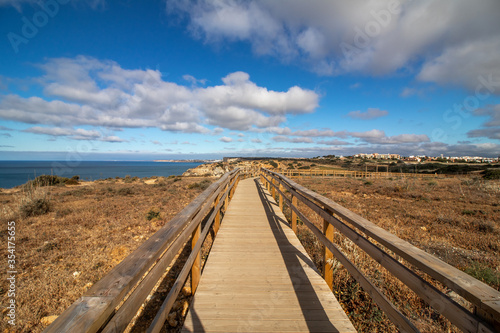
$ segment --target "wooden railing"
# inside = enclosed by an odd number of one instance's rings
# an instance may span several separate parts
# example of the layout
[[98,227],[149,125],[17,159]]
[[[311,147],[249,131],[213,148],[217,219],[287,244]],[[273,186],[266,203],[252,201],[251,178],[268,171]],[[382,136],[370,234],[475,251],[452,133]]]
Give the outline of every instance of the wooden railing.
[[[201,274],[201,247],[212,225],[215,235],[218,230],[221,218],[221,213],[225,212],[239,180],[239,170],[237,169],[226,174],[210,186],[169,222],[115,267],[63,313],[48,328],[44,332],[121,332],[125,330],[131,321],[175,257],[184,247],[186,242],[192,237],[192,251],[147,332],[159,332],[188,276],[191,272],[191,291],[195,292]],[[206,221],[202,231],[202,221]]]
[[[281,174],[288,177],[305,177],[309,176],[336,177],[368,178],[399,178],[403,177],[412,178],[421,178],[436,177],[436,174],[407,173],[389,172],[379,172],[357,171],[344,170],[332,169],[312,169],[308,170],[296,169],[289,169],[280,171]],[[439,176],[445,176],[444,174]]]
[[[332,201],[292,181],[284,176],[266,169],[261,169],[261,181],[271,193],[273,197],[278,196],[278,204],[282,210],[285,201],[291,211],[291,227],[297,233],[297,217],[313,232],[325,248],[325,259],[324,278],[332,289],[333,275],[333,264],[331,258],[335,257],[351,274],[401,332],[418,332],[418,330],[352,262],[333,242],[334,228],[350,240],[374,259],[383,267],[412,290],[424,301],[464,332],[500,332],[500,292],[401,239],[367,220]],[[461,306],[387,252],[376,244],[376,241],[388,250],[407,261],[410,265],[427,274],[464,298],[474,306],[474,313]],[[297,208],[297,199],[311,209],[323,219],[323,231],[308,220],[304,214]]]

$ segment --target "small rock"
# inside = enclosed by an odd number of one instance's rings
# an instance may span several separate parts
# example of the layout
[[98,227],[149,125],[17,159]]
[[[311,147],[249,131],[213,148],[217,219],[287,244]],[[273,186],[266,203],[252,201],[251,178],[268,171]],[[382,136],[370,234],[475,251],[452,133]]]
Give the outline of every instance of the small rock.
[[178,323],[178,321],[176,319],[176,312],[172,312],[168,314],[167,320],[168,322],[171,327],[177,327]]
[[57,315],[53,315],[51,316],[42,317],[40,321],[42,325],[47,326],[53,323],[58,317]]
[[76,271],[74,272],[73,273],[73,277],[76,278],[79,276],[80,276],[81,272]]
[[185,317],[189,308],[189,303],[186,301],[184,301],[183,305],[182,314],[181,312],[182,317]]
[[92,284],[94,283],[90,282],[88,283],[83,287],[83,291],[84,293],[94,285]]
[[182,294],[185,296],[190,296],[192,295],[191,288],[189,287],[184,287],[182,290]]
[[420,228],[422,229],[420,230],[427,231],[427,229],[425,226]]

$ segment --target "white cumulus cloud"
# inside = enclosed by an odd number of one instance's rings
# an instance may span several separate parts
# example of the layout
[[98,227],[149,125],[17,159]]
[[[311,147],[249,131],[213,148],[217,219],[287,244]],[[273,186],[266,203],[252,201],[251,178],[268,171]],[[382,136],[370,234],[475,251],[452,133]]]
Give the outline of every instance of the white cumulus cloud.
[[[123,128],[155,127],[162,130],[195,133],[209,133],[208,125],[218,126],[213,133],[220,133],[224,128],[234,130],[275,127],[286,121],[287,115],[313,112],[318,105],[319,97],[314,91],[292,86],[286,91],[274,91],[257,85],[251,81],[249,75],[243,72],[230,73],[221,80],[223,84],[204,87],[193,85],[188,87],[164,80],[159,71],[149,70],[124,69],[114,61],[101,60],[84,56],[78,56],[74,58],[61,58],[49,59],[38,67],[46,73],[34,81],[41,83],[45,97],[34,97],[26,98],[13,94],[0,97],[0,119],[11,120],[31,124],[56,126],[60,127],[87,126]],[[108,137],[107,141],[119,141],[113,137]]]
[[217,43],[243,41],[250,43],[255,54],[274,56],[286,63],[297,62],[322,75],[336,75],[355,72],[370,75],[385,75],[400,71],[418,74],[419,79],[445,85],[458,84],[474,90],[478,75],[484,75],[500,67],[500,26],[498,18],[500,11],[500,0],[467,1],[445,0],[423,0],[375,1],[353,0],[349,1],[287,0],[285,4],[278,1],[254,0],[250,1],[228,0],[195,0],[187,2],[182,0],[169,0],[167,4],[167,11],[172,15],[183,15],[189,19],[189,29],[195,38],[203,39],[209,43]]

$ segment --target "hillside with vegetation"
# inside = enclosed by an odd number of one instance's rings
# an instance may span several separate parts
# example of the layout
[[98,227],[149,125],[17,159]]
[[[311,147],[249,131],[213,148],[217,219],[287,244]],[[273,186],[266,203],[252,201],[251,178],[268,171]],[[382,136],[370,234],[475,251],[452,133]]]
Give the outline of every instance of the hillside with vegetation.
[[[326,168],[343,168],[319,159],[262,159],[246,160],[236,159],[198,167],[199,174],[190,170],[191,177],[178,176],[142,178],[130,177],[83,182],[76,177],[68,178],[43,176],[15,189],[1,189],[0,194],[1,209],[0,216],[2,242],[6,242],[8,221],[17,221],[16,254],[19,258],[18,301],[18,331],[40,332],[80,296],[212,183],[216,179],[211,172],[219,168],[225,171],[238,167],[242,169],[245,177],[255,175],[260,166],[274,170],[306,170]],[[400,177],[396,178],[374,179],[303,177],[295,179],[301,184],[353,211],[392,233],[497,289],[500,289],[500,259],[498,255],[500,240],[500,181],[495,178],[497,169],[479,174],[450,177],[438,176],[415,178]],[[357,265],[385,290],[389,290],[394,303],[407,307],[408,314],[418,316],[418,326],[424,332],[456,331],[447,321],[427,307],[398,281],[389,277],[377,264],[337,234],[336,241]],[[360,332],[390,331],[394,328],[385,316],[341,266],[336,264],[335,292],[345,310]],[[151,297],[142,316],[138,318],[132,331],[139,332],[153,319],[150,314],[160,305],[189,250],[186,249],[167,278]],[[182,293],[169,317],[167,331],[176,332],[181,326],[190,302],[189,289]],[[299,224],[299,237],[318,267],[322,268],[322,248],[305,226]],[[0,281],[0,298],[6,299],[7,281]],[[301,207],[314,222],[320,224],[320,220],[305,208]],[[202,254],[205,260],[211,241],[210,236]],[[442,290],[460,302],[465,301],[448,290]],[[4,320],[0,329],[4,332],[7,326]],[[7,257],[5,247],[1,255]]]

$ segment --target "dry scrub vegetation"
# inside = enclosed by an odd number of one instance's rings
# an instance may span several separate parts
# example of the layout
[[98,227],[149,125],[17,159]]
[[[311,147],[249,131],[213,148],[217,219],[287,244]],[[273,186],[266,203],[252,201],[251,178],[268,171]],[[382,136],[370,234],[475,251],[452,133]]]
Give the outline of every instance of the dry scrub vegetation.
[[[44,317],[60,314],[89,288],[209,186],[213,179],[177,177],[141,179],[127,177],[73,185],[55,180],[54,186],[38,186],[43,184],[29,184],[18,191],[6,190],[0,191],[0,204],[1,241],[6,243],[8,221],[16,221],[16,254],[18,259],[17,332],[41,332],[47,325],[41,322]],[[500,182],[470,178],[380,179],[371,180],[347,178],[329,179],[315,177],[296,180],[301,184],[335,201],[403,239],[498,289],[500,288]],[[343,250],[423,332],[457,331],[449,322],[427,306],[414,294],[348,240],[336,233],[335,241]],[[334,292],[359,332],[390,332],[396,329],[341,265],[335,262]],[[142,332],[153,319],[189,252],[185,249],[146,306],[145,311],[131,331]],[[190,299],[189,290],[185,288],[175,305],[164,331],[175,332],[181,325]],[[304,225],[299,224],[299,237],[320,270],[323,264],[321,245]],[[323,222],[303,204],[299,208],[320,228]],[[0,296],[4,305],[6,299],[7,281],[0,281]],[[437,285],[441,290],[450,295],[465,306],[469,305],[444,287]],[[8,331],[10,327],[3,318],[0,331]],[[203,250],[204,259],[211,242],[210,235]],[[8,257],[4,247],[0,256]]]
[[[96,282],[180,211],[207,187],[214,179],[170,177],[144,179],[127,177],[123,179],[111,179],[69,186],[63,182],[50,186],[39,186],[44,184],[31,183],[18,190],[0,190],[1,209],[0,214],[1,236],[2,245],[7,243],[7,221],[16,221],[17,292],[16,327],[12,332],[41,332],[48,324],[41,318],[60,314]],[[3,304],[7,304],[7,282],[4,278],[0,283],[0,295]],[[7,323],[7,317],[3,316],[0,330],[9,332],[12,328]],[[166,287],[174,281],[166,279],[157,293],[165,293]],[[175,275],[183,266],[178,262],[171,272]],[[142,324],[140,319],[134,331],[141,331]],[[7,259],[6,245],[0,255]],[[188,298],[189,292],[185,292],[181,298]],[[179,302],[180,306],[185,307],[184,302]],[[174,324],[177,318],[170,318]],[[186,312],[181,307],[178,312]],[[153,318],[145,318],[146,323]]]
[[[335,201],[403,239],[499,290],[500,284],[500,183],[496,181],[486,181],[478,178],[378,179],[373,180],[346,178],[327,179],[315,177],[295,180],[300,184]],[[454,332],[459,330],[430,308],[417,296],[348,239],[336,232],[335,241],[349,257],[386,295],[423,332]],[[380,332],[397,331],[394,326],[369,297],[350,276],[340,263],[334,262],[334,292],[357,329],[361,332]],[[320,270],[323,265],[322,246],[306,226],[298,223],[299,237]],[[457,295],[426,276],[426,279],[466,307],[471,305]],[[322,220],[303,204],[299,204],[300,208],[312,222],[322,229]]]

